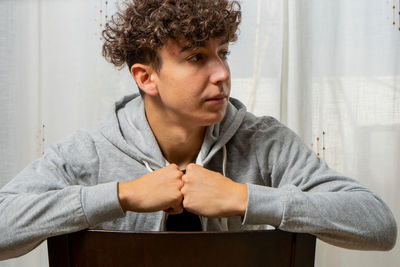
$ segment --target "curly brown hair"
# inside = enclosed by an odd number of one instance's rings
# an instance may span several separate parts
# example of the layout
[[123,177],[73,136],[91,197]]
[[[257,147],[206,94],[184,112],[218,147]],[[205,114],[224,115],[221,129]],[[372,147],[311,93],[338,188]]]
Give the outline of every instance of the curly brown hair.
[[167,42],[170,38],[179,42],[183,41],[187,45],[194,47],[204,45],[204,42],[212,38],[226,38],[227,41],[232,42],[236,41],[237,37],[236,33],[241,20],[241,8],[238,1],[232,0],[128,0],[123,3],[125,9],[120,9],[105,26],[105,30],[102,33],[104,41],[102,53],[106,60],[118,67],[123,67],[126,62],[130,70],[132,65],[136,63],[140,63],[152,66],[158,73],[162,63],[156,51]]

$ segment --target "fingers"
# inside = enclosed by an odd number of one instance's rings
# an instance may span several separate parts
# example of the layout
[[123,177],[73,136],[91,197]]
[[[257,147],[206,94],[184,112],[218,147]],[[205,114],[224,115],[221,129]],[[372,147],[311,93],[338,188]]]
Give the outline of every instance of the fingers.
[[182,183],[182,187],[180,188],[181,190],[184,185],[189,183],[189,177],[191,176],[184,174],[181,179]]
[[163,168],[166,172],[161,173],[160,178],[165,179],[165,177],[169,177],[169,185],[171,190],[168,190],[168,197],[169,199],[166,206],[169,207],[163,210],[169,214],[179,214],[183,212],[183,208],[185,203],[185,208],[192,211],[191,202],[191,196],[187,195],[187,199],[183,197],[191,191],[191,188],[200,186],[196,183],[202,180],[203,176],[208,174],[202,166],[190,163],[186,167],[186,174],[179,170],[179,167],[175,164],[170,164]]
[[165,212],[172,215],[175,214],[179,214],[183,212],[183,206],[182,204],[176,207],[171,207],[163,211]]
[[181,179],[177,180],[176,181],[176,186],[179,191],[183,188],[184,184],[183,180]]
[[198,177],[203,168],[202,166],[192,163],[191,163],[186,166],[186,173],[182,175],[182,177],[181,178],[184,184],[189,184],[191,179],[191,178]]
[[169,169],[173,171],[179,171],[179,167],[175,164],[173,163],[168,165],[164,168],[167,169]]
[[186,166],[186,171],[189,172],[194,170],[200,167],[200,168],[204,168],[203,167],[194,163],[191,163]]
[[183,197],[182,193],[178,190],[174,195],[172,200],[169,204],[169,208],[163,210],[167,213],[170,214],[178,214],[182,213],[183,209]]
[[170,174],[173,179],[177,179],[179,181],[177,185],[179,189],[180,188],[183,186],[180,182],[181,182],[181,179],[184,174],[178,167],[177,165],[173,163],[164,168],[171,170]]

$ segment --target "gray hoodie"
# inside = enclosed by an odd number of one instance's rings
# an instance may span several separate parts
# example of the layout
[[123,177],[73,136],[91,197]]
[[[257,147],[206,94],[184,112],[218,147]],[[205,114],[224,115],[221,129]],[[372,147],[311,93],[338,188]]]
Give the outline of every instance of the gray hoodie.
[[[197,161],[208,169],[220,172],[236,182],[248,184],[248,204],[245,216],[213,219],[202,218],[203,230],[208,231],[267,229],[269,225],[285,231],[315,234],[320,239],[331,244],[347,248],[366,250],[388,250],[395,246],[397,227],[391,211],[381,198],[354,180],[332,170],[292,131],[272,117],[257,117],[247,112],[243,104],[231,97],[224,119],[218,124],[208,127]],[[150,171],[164,167],[166,163],[145,117],[143,100],[136,94],[125,97],[115,104],[109,118],[102,123],[99,128],[91,131],[81,131],[50,147],[42,157],[29,165],[0,190],[0,260],[23,255],[37,246],[48,237],[77,231],[88,228],[119,230],[152,231],[164,231],[166,215],[163,211],[148,213],[123,212],[118,200],[117,183],[136,179]]]

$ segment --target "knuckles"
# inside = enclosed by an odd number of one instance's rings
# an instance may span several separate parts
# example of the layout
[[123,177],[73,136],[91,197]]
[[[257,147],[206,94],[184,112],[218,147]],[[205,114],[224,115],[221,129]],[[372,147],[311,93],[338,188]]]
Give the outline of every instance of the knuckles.
[[183,185],[181,189],[180,190],[181,194],[184,195],[187,193],[187,186]]
[[168,167],[174,169],[175,169],[179,170],[178,166],[174,163],[172,163],[167,166]]
[[182,178],[183,183],[188,183],[189,181],[190,180],[188,175],[183,175]]
[[182,180],[178,180],[176,185],[180,191],[180,188],[181,190],[184,185],[184,182]]
[[193,163],[191,163],[186,166],[186,170],[187,172],[192,171],[197,167],[197,165]]

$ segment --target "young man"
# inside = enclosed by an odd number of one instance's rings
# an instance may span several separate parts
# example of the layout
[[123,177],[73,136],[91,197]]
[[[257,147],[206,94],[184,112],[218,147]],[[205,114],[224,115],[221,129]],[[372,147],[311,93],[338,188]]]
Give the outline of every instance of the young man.
[[394,246],[397,230],[393,215],[381,198],[355,181],[332,170],[305,145],[294,133],[272,117],[257,117],[247,112],[243,104],[230,97],[230,72],[226,57],[229,53],[229,42],[235,41],[237,28],[240,22],[240,6],[236,1],[220,0],[130,0],[105,29],[103,55],[116,66],[127,65],[141,93],[128,96],[117,102],[111,115],[99,128],[88,132],[80,132],[51,147],[43,157],[28,166],[0,191],[0,259],[15,257],[28,252],[48,237],[90,228],[157,231],[190,229],[221,231],[225,230],[264,229],[269,225],[286,231],[310,233],[331,244],[347,248],[370,250],[389,250]]

